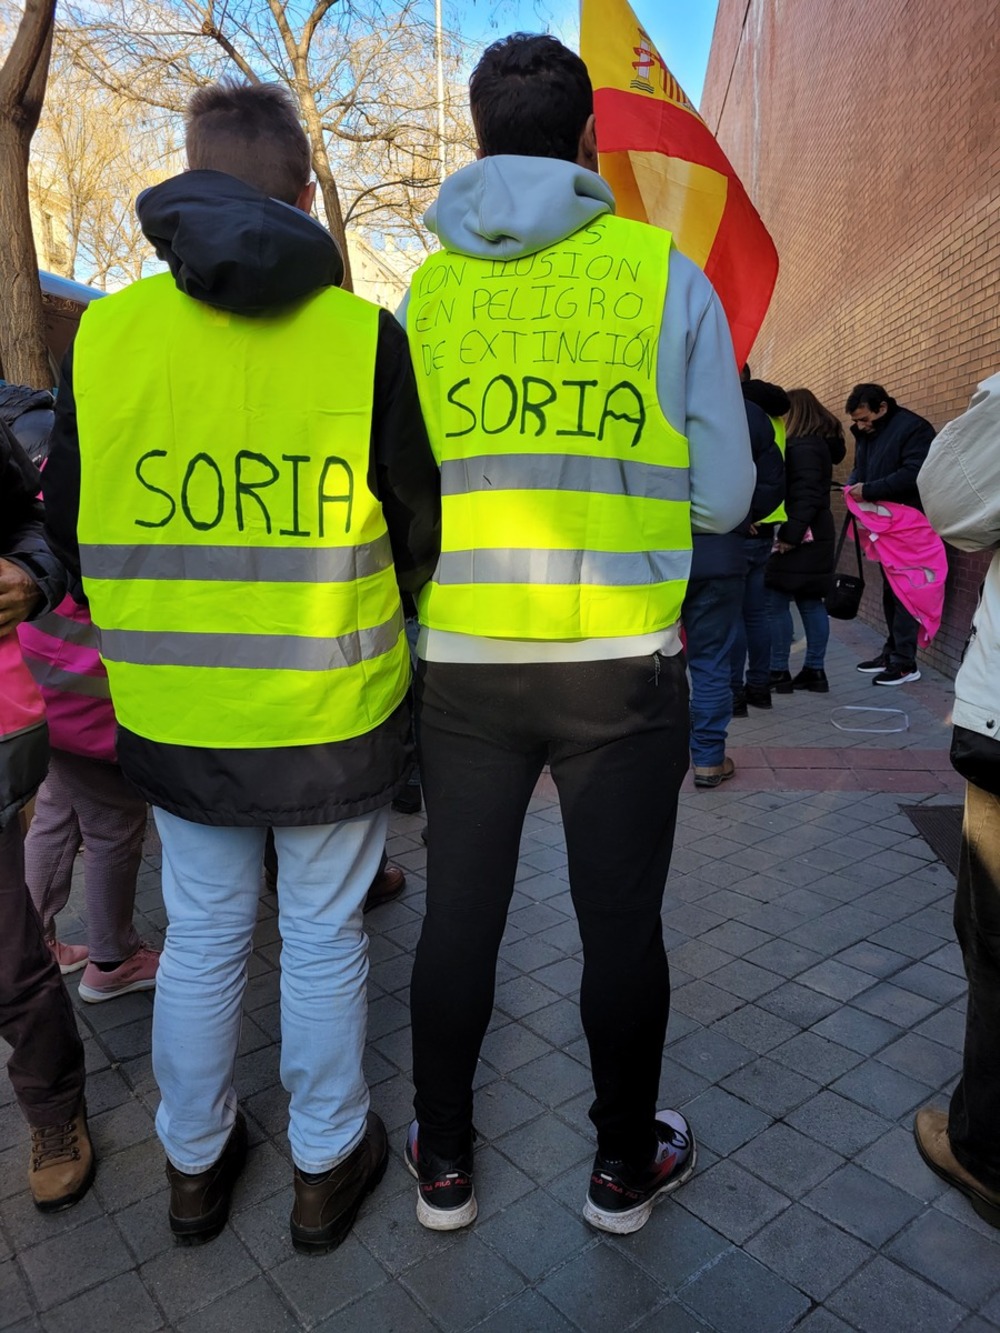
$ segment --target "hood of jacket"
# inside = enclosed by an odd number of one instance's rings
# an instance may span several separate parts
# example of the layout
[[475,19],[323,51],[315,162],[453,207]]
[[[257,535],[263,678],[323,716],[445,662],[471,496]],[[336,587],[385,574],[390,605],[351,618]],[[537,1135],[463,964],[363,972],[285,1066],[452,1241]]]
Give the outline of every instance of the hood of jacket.
[[742,390],[745,399],[757,405],[770,417],[782,417],[789,411],[791,404],[786,392],[777,385],[759,379],[750,379],[742,383]]
[[178,288],[188,296],[222,310],[245,315],[257,314],[296,302],[324,287],[340,285],[345,270],[336,242],[321,224],[299,209],[268,196],[232,176],[217,171],[191,170],[144,191],[136,202],[137,219],[160,259],[167,263]]
[[504,155],[483,158],[453,174],[443,184],[438,198],[425,215],[425,223],[448,251],[473,257],[507,259],[533,254],[562,240],[605,213],[615,211],[614,197],[608,184],[597,174],[570,162],[548,158]]

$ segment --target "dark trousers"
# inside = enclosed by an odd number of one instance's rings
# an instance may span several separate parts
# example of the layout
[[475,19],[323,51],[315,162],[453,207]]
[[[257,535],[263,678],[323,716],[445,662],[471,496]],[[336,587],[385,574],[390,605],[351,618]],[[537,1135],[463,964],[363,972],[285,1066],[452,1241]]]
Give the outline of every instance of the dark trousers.
[[882,573],[883,587],[882,598],[887,630],[887,636],[883,651],[891,666],[913,670],[916,666],[918,623],[894,593],[883,568]]
[[72,1119],[82,1099],[84,1088],[84,1055],[71,1004],[56,963],[43,938],[41,922],[29,896],[24,877],[23,838],[17,816],[0,833],[0,1034],[13,1049],[6,1066],[18,1104],[32,1127],[58,1126]]
[[415,687],[420,719],[420,758],[429,825],[427,907],[412,976],[411,999],[416,1113],[423,1145],[449,1158],[467,1148],[473,1123],[473,1074],[493,1008],[497,957],[513,891],[523,819],[543,766],[548,762],[559,796],[567,845],[570,887],[583,947],[580,1013],[590,1050],[595,1099],[590,1111],[603,1156],[647,1162],[654,1148],[653,1125],[669,1005],[669,976],[659,914],[673,845],[679,787],[688,766],[688,701],[683,659],[656,656],[614,661],[494,666],[420,663]]
[[950,1101],[949,1136],[953,1152],[961,1164],[991,1190],[1000,1191],[1000,797],[967,783],[961,856],[956,891],[954,919],[969,985],[962,1075]]
[[731,659],[731,681],[733,690],[743,689],[744,684],[757,687],[766,687],[770,680],[770,655],[771,649],[770,626],[767,613],[765,575],[771,552],[773,525],[767,525],[767,535],[744,537],[743,544],[746,572],[744,585],[742,613],[737,619]]

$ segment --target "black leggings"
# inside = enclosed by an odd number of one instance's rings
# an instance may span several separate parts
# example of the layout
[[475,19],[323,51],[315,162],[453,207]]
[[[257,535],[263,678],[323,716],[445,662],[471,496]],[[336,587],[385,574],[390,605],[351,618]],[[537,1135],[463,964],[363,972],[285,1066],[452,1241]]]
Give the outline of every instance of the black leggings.
[[443,1157],[455,1157],[468,1146],[473,1114],[472,1086],[478,1055],[493,1010],[496,962],[514,886],[522,825],[530,797],[546,762],[557,787],[566,835],[571,893],[583,946],[581,1017],[590,1052],[596,1098],[590,1110],[602,1156],[647,1161],[654,1144],[653,1123],[669,1006],[669,976],[659,916],[673,843],[679,787],[688,766],[688,697],[683,658],[655,656],[588,663],[491,666],[420,663],[416,685],[421,733],[420,761],[429,823],[427,911],[416,955],[411,988],[415,1105],[423,1145]]

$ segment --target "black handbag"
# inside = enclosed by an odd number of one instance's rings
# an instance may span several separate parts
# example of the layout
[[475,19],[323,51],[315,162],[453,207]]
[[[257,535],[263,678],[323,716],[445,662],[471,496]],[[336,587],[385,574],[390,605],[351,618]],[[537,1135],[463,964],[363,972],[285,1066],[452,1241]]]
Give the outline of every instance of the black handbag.
[[[835,619],[850,620],[857,616],[865,586],[860,539],[854,517],[849,513],[845,518],[836,550],[831,586],[825,598],[827,614]],[[858,571],[858,575],[839,573],[837,570],[849,527],[853,534]]]
[[981,789],[994,795],[1000,795],[1000,741],[958,725],[954,725],[950,750],[950,763],[961,776]]

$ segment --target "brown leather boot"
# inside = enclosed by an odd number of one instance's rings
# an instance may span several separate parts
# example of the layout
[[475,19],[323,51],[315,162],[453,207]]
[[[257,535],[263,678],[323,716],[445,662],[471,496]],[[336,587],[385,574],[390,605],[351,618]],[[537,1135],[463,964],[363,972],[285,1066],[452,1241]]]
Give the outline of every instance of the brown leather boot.
[[966,1195],[976,1213],[993,1227],[1000,1228],[1000,1193],[987,1187],[973,1176],[954,1156],[948,1134],[948,1112],[925,1106],[917,1112],[914,1122],[914,1136],[918,1150],[925,1163],[940,1177]]
[[377,1113],[369,1112],[363,1139],[350,1155],[318,1179],[307,1178],[296,1168],[294,1174],[295,1200],[290,1223],[293,1246],[298,1252],[313,1255],[325,1254],[339,1246],[348,1236],[365,1197],[374,1190],[384,1175],[388,1160],[388,1146],[385,1126]]
[[87,1124],[85,1103],[81,1104],[76,1116],[67,1123],[52,1127],[31,1127],[31,1151],[28,1174],[29,1187],[36,1207],[43,1212],[55,1212],[68,1208],[80,1200],[90,1188],[95,1173],[95,1161]]
[[405,872],[395,864],[388,862],[379,875],[377,875],[370,888],[362,910],[366,913],[398,898],[404,891],[406,884]]
[[216,1163],[202,1172],[191,1174],[180,1171],[168,1162],[166,1166],[166,1175],[171,1187],[169,1207],[169,1223],[176,1242],[186,1246],[200,1245],[215,1238],[222,1230],[227,1220],[234,1186],[244,1167],[247,1153],[247,1126],[242,1113],[237,1109],[235,1122],[222,1153]]

